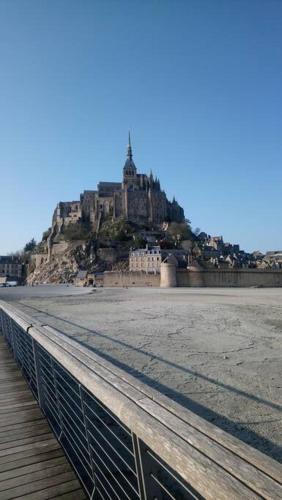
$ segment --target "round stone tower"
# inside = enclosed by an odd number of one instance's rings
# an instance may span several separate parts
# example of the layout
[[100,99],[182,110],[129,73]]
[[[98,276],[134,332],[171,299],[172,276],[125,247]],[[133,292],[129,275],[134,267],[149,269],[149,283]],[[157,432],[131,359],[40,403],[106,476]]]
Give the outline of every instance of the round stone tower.
[[177,287],[176,270],[177,266],[177,262],[176,258],[172,255],[170,255],[161,263],[160,270],[160,287],[163,288]]

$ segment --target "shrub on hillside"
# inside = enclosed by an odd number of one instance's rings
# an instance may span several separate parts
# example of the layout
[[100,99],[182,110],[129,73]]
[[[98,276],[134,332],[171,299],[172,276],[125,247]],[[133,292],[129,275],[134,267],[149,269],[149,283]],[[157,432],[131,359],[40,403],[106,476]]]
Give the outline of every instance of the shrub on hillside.
[[104,221],[100,229],[99,234],[100,237],[105,238],[116,241],[125,241],[131,238],[132,233],[132,229],[130,225],[122,218],[115,220],[108,220]]
[[191,239],[192,235],[192,233],[191,228],[187,220],[187,222],[180,223],[174,222],[170,223],[168,227],[167,232],[171,237],[174,241],[179,241]]
[[80,223],[72,223],[67,225],[64,229],[64,239],[68,241],[82,240],[86,240],[90,235],[89,230],[84,224]]

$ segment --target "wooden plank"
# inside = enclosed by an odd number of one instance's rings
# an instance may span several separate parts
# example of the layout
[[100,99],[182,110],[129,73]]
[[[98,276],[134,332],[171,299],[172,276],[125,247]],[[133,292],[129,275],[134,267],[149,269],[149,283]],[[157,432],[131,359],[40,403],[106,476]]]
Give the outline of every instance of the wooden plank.
[[7,471],[13,470],[29,465],[43,462],[55,458],[65,456],[61,447],[58,446],[54,449],[40,453],[30,455],[24,454],[16,459],[2,464],[0,466],[1,473]]
[[41,412],[29,389],[26,380],[22,378],[22,373],[16,366],[9,353],[1,348],[0,353],[0,384],[1,390],[0,399],[0,500],[22,496],[26,498],[48,498],[62,494],[68,497],[75,491],[75,499],[82,499],[86,497],[71,467],[58,443],[54,437],[47,422]]
[[86,497],[71,467],[58,443],[54,437],[47,422],[41,412],[29,389],[26,381],[22,378],[22,374],[15,364],[1,337],[0,358],[0,493],[0,500],[20,496],[30,497],[30,493],[34,498],[47,498],[60,494],[70,496],[71,492],[75,490],[75,499],[82,499]]
[[12,424],[22,422],[33,420],[41,419],[42,418],[42,414],[39,408],[35,408],[35,409],[28,410],[24,410],[16,413],[12,415],[1,415],[0,418],[0,428],[4,428]]
[[0,485],[2,480],[3,481],[20,476],[41,470],[47,469],[47,468],[55,466],[60,465],[67,462],[66,461],[65,456],[61,455],[63,456],[55,458],[48,460],[47,460],[33,464],[20,467],[4,472],[0,472]]
[[42,418],[40,419],[28,421],[20,422],[6,426],[1,429],[0,430],[0,437],[7,434],[7,433],[11,431],[15,431],[21,429],[25,429],[32,428],[38,425],[42,425],[43,422],[47,423],[47,421],[42,415]]
[[1,394],[0,392],[0,403],[1,405],[5,403],[7,401],[20,401],[25,399],[28,398],[30,399],[33,396],[28,388],[24,388],[23,390],[19,391],[16,390],[11,392],[7,394]]
[[[15,412],[11,411],[10,414],[11,418],[14,414],[17,420],[22,416],[23,418],[26,417],[34,416],[36,419],[38,415],[41,415],[42,417],[42,413],[38,405],[34,408],[23,408],[20,413],[22,414],[20,416],[18,411],[16,415]],[[6,419],[7,421],[8,415],[5,413],[1,414],[0,415],[0,422],[4,422]],[[13,423],[12,421],[9,422]]]
[[[29,390],[29,389],[25,383],[25,386],[21,387],[12,387],[10,391],[6,391],[2,393],[1,391],[0,396],[0,401],[7,399],[9,396],[13,398],[14,398],[21,395],[22,394],[28,394]],[[2,389],[0,390],[2,391]]]
[[31,456],[37,456],[40,461],[39,454],[44,453],[55,450],[59,448],[60,450],[60,446],[56,439],[55,438],[51,440],[49,441],[51,442],[46,441],[40,444],[40,442],[37,447],[31,447],[22,451],[16,453],[10,454],[5,455],[0,457],[0,470],[2,471],[3,470],[2,465],[3,464],[20,460],[20,459],[25,458]]
[[19,403],[12,403],[8,404],[6,403],[1,405],[0,410],[0,415],[10,413],[14,413],[30,407],[37,407],[38,405],[36,401],[32,398],[31,397],[30,401],[23,401]]
[[17,454],[23,452],[28,452],[28,451],[33,449],[37,450],[42,448],[43,447],[48,447],[49,444],[56,443],[57,445],[57,441],[53,436],[52,433],[49,438],[43,441],[16,446],[10,449],[8,449],[0,450],[0,460],[2,457],[6,458],[10,455]]
[[0,379],[1,383],[6,381],[8,379],[17,379],[22,378],[22,374],[20,370],[13,370],[10,368],[8,369],[0,368]]
[[28,388],[27,383],[23,378],[21,380],[15,381],[8,383],[8,382],[1,384],[1,392],[2,394],[7,392],[9,393],[12,388],[12,390],[17,389],[21,389],[24,387]]
[[0,381],[1,389],[4,384],[9,383],[17,382],[21,380],[22,380],[22,374],[17,372],[15,372],[15,374],[10,373],[0,376]]
[[29,437],[21,437],[23,438],[13,440],[13,438],[11,438],[8,442],[0,444],[0,452],[3,450],[11,450],[11,451],[16,447],[27,445],[33,443],[42,442],[47,440],[53,437],[53,434],[50,430],[44,434],[37,435],[37,436],[33,435]]
[[7,366],[6,367],[1,365],[1,353],[0,356],[0,375],[1,377],[5,375],[10,373],[13,374],[17,374],[17,373],[21,374],[21,371],[19,367],[15,362],[16,361],[12,359],[10,364]]
[[0,356],[0,370],[1,376],[6,374],[7,373],[21,373],[21,371],[20,369],[13,359],[9,360],[11,361],[5,364],[8,366],[6,366],[2,363],[1,362],[1,353]]
[[0,408],[2,408],[9,405],[19,404],[29,402],[33,400],[34,402],[34,398],[31,393],[32,392],[21,395],[17,396],[19,397],[14,397],[8,396],[8,398],[6,399],[2,399],[0,402]]
[[15,440],[21,439],[32,436],[39,436],[48,432],[50,432],[50,428],[48,424],[47,424],[44,419],[41,424],[42,425],[33,426],[29,428],[20,427],[22,428],[12,431],[10,431],[0,434],[0,444],[3,444],[10,441]]
[[[21,485],[1,492],[1,500],[10,500],[37,492],[37,499],[41,498],[40,497],[38,492],[47,488],[65,484],[70,481],[75,481],[72,486],[78,487],[79,483],[75,476],[74,471],[68,471],[57,475],[52,477],[47,477],[40,480]],[[46,472],[48,472],[48,468]],[[28,498],[30,499],[30,495]]]
[[1,359],[9,358],[9,360],[12,356],[13,358],[13,356],[10,350],[7,350],[9,349],[5,347],[5,343],[4,346],[2,344],[1,349]]
[[74,478],[74,473],[71,469],[70,465],[65,461],[64,463],[43,469],[31,472],[18,477],[14,477],[0,482],[0,499],[4,495],[5,497],[5,493],[2,493],[6,490],[10,490],[14,488],[47,479],[48,478],[52,478],[58,476],[67,472],[72,472]]
[[151,415],[162,423],[169,429],[173,429],[177,428],[178,435],[194,447],[210,458],[216,463],[221,466],[240,481],[249,487],[264,498],[271,500],[280,500],[282,497],[282,486],[278,484],[275,480],[269,477],[253,466],[237,457],[228,450],[220,446],[208,437],[201,434],[195,429],[182,422],[175,416],[149,399],[145,398],[138,403]]
[[[75,492],[79,491],[78,488],[82,489],[81,488],[79,481],[77,479],[66,482],[38,491],[32,494],[30,493],[26,496],[20,496],[16,497],[16,500],[44,500],[53,498],[57,495],[59,495],[59,498],[62,498],[62,495],[65,494],[65,499],[68,499],[69,492]],[[79,497],[73,497],[76,498],[81,498]],[[84,498],[86,497],[81,497]]]

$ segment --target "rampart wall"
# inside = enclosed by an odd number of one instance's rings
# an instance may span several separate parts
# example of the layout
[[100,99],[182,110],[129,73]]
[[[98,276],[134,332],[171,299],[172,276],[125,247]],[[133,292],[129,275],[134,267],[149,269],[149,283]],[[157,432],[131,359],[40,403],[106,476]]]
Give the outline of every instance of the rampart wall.
[[177,287],[253,287],[282,287],[282,270],[275,270],[267,269],[263,270],[259,269],[238,269],[234,270],[230,269],[222,270],[218,269],[210,270],[201,270],[193,271],[176,269]]
[[104,286],[113,287],[122,287],[126,286],[131,287],[160,287],[160,274],[148,274],[141,272],[124,272],[114,271],[112,272],[104,272]]
[[[282,270],[274,270],[268,269],[264,270],[254,269],[240,269],[234,270],[230,269],[224,270],[217,269],[213,270],[201,270],[191,271],[184,269],[176,269],[176,286],[179,287],[267,287],[282,287]],[[113,287],[160,287],[160,274],[155,275],[142,272],[124,272],[114,271],[114,272],[104,272],[104,286]]]

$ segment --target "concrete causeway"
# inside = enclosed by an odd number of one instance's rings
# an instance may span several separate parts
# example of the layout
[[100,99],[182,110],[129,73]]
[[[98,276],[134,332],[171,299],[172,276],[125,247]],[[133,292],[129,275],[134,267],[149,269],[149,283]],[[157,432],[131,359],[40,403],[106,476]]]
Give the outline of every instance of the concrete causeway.
[[282,437],[281,427],[282,389],[281,385],[282,367],[282,289],[161,289],[98,289],[94,291],[64,286],[46,286],[0,289],[0,298],[10,301],[18,308],[37,319],[58,329],[75,338],[112,362],[137,376],[142,380],[208,420],[276,459],[282,461]]

